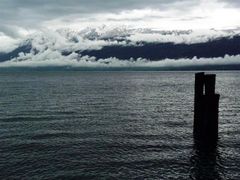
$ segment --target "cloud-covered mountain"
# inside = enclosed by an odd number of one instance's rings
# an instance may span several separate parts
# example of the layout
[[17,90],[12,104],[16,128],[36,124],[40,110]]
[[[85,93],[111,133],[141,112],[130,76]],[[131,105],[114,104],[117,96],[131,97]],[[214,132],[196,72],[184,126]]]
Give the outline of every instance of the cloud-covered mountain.
[[11,44],[7,47],[8,51],[0,50],[0,67],[34,67],[38,66],[45,67],[49,66],[76,67],[149,67],[155,68],[164,67],[175,67],[185,69],[190,67],[194,69],[195,65],[202,68],[227,69],[239,69],[240,63],[239,54],[240,56],[240,29],[224,30],[194,30],[172,31],[163,31],[151,29],[134,29],[127,27],[110,27],[103,26],[96,28],[87,28],[78,31],[67,29],[61,29],[54,31],[44,31],[33,34],[13,44]]

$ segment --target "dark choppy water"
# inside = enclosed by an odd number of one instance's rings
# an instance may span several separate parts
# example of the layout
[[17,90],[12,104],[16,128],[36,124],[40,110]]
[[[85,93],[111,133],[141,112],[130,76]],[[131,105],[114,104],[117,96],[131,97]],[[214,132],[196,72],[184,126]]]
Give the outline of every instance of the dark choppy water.
[[219,144],[215,152],[203,152],[194,148],[192,136],[193,110],[193,94],[194,72],[44,72],[6,73],[1,72],[0,77],[0,178],[43,179],[47,178],[54,179],[68,178],[85,179],[127,179],[131,178],[144,179],[240,179],[240,171],[240,76],[239,72],[217,72],[217,92],[221,93],[220,108],[220,139]]

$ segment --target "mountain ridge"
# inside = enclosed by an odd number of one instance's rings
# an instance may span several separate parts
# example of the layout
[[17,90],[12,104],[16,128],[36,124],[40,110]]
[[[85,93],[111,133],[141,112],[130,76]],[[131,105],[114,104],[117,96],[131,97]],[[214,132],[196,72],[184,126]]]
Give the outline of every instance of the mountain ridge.
[[201,31],[185,30],[166,31],[149,29],[132,29],[124,27],[116,28],[103,27],[96,28],[87,28],[82,30],[60,29],[56,31],[47,31],[36,34],[28,35],[12,52],[0,52],[0,62],[4,62],[12,60],[17,61],[23,61],[31,59],[40,59],[42,60],[61,57],[63,59],[69,56],[78,60],[82,57],[98,59],[116,58],[120,60],[136,60],[139,58],[146,59],[152,61],[157,61],[167,59],[176,59],[174,60],[185,58],[189,59],[196,58],[212,58],[225,57],[226,55],[235,56],[240,54],[240,29],[232,30],[213,30],[215,29]]

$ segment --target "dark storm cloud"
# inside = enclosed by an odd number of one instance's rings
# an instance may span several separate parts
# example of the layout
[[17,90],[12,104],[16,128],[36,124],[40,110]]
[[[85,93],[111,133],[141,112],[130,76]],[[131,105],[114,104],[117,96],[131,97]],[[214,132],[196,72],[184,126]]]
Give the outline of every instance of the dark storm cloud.
[[[199,1],[197,0],[180,0],[182,1],[176,0],[147,0],[149,1],[143,0],[123,0],[119,1],[113,0],[67,0],[69,1],[63,0],[1,0],[0,5],[1,9],[10,10],[28,9],[40,11],[44,11],[44,12],[48,11],[48,14],[57,14],[59,15],[67,13],[91,12],[95,12],[112,11],[125,9],[144,8],[151,7],[158,8],[169,8],[172,4],[177,3],[183,4],[187,3],[189,5]],[[178,8],[183,8],[184,6],[180,7]]]
[[1,27],[0,25],[0,33],[1,31],[4,35],[9,36],[15,38],[19,37],[20,35],[18,31],[18,28],[16,27],[6,25],[2,25]]
[[123,0],[119,1],[113,0],[0,0],[0,31],[8,35],[17,36],[17,33],[13,33],[17,27],[28,29],[36,28],[40,26],[43,21],[59,18],[70,15],[79,15],[79,17],[83,17],[88,18],[89,15],[97,13],[117,13],[126,10],[138,9],[149,8],[159,9],[161,10],[174,8],[175,9],[180,10],[184,8],[189,8],[194,5],[199,1],[197,0],[181,0],[183,1],[175,0],[135,0]]
[[[238,18],[239,12],[234,14],[230,21],[224,17],[231,16],[231,12],[227,13],[224,8],[240,7],[240,1],[236,0],[153,0],[0,0],[0,33],[13,38],[22,37],[36,31],[49,28],[55,29],[60,28],[70,27],[71,24],[76,24],[80,27],[86,26],[99,25],[106,23],[112,24],[110,22],[126,24],[133,24],[137,22],[140,27],[143,23],[148,26],[155,25],[162,28],[177,29],[186,29],[199,27],[201,28],[205,27],[209,28],[216,27],[230,27],[238,25]],[[141,10],[139,11],[133,11],[131,10]],[[151,10],[147,12],[143,10]],[[223,3],[225,7],[222,6]]]
[[227,6],[235,7],[239,8],[240,6],[240,1],[238,0],[218,0],[218,2],[222,2],[226,3]]

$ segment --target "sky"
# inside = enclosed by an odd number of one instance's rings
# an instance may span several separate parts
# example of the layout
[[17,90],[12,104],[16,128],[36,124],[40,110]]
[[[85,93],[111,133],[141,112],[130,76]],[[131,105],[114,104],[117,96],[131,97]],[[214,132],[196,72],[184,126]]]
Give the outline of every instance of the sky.
[[123,25],[131,27],[144,28],[153,28],[166,30],[179,29],[228,29],[240,27],[240,0],[147,0],[123,0],[119,1],[113,0],[33,0],[0,0],[0,32],[1,36],[7,36],[12,38],[16,38],[27,35],[42,29],[52,29],[67,28],[81,29],[85,27],[102,26],[100,25],[118,26]]
[[[66,50],[73,53],[69,55],[69,59],[79,61],[79,57],[74,52],[78,50],[95,49],[100,49],[105,46],[118,45],[125,45],[129,40],[134,44],[139,41],[154,42],[163,42],[184,43],[188,44],[208,41],[210,39],[216,39],[220,37],[230,37],[236,34],[240,34],[240,0],[0,0],[0,52],[7,53],[12,51],[21,45],[27,39],[31,39],[32,47],[40,53],[36,54],[32,50],[28,55],[24,52],[20,53],[15,61],[22,62],[23,59],[32,62],[32,60],[59,59],[63,60],[67,57],[62,57],[61,53]],[[101,37],[125,34],[126,41],[122,42],[111,41],[99,39],[84,39],[96,31],[85,30],[89,28],[97,29],[98,33]],[[162,30],[166,31],[171,30],[183,30],[183,33],[161,34]],[[74,32],[69,33],[63,31],[66,29],[82,33],[76,35]],[[120,31],[112,30],[112,29],[122,27]],[[73,42],[71,38],[77,38],[77,42]],[[152,32],[144,31],[149,28]],[[85,57],[80,59],[85,61]],[[101,32],[103,28],[105,32]],[[113,63],[116,60],[112,59]]]

